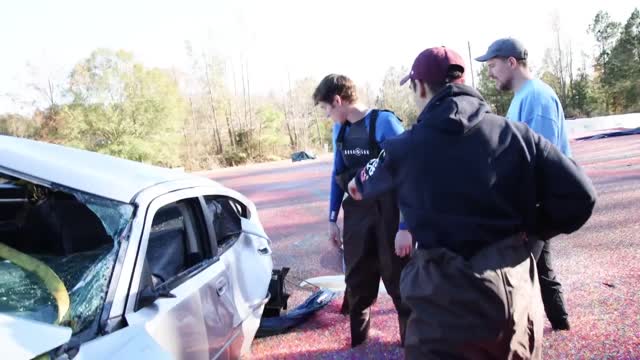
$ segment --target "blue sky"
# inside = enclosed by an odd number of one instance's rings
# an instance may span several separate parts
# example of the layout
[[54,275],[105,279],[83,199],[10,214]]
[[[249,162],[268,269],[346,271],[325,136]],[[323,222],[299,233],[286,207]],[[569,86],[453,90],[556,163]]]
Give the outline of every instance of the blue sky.
[[[564,38],[571,40],[577,56],[583,51],[591,52],[594,44],[585,30],[598,10],[607,10],[617,21],[625,21],[635,6],[640,6],[636,0],[619,0],[606,2],[582,1],[578,7],[556,0],[543,0],[523,2],[490,0],[450,2],[397,0],[393,1],[327,0],[323,1],[195,0],[174,1],[122,0],[99,1],[87,0],[22,0],[6,2],[0,15],[0,37],[4,50],[0,62],[0,113],[11,111],[29,112],[32,106],[23,102],[15,103],[6,93],[23,100],[36,98],[28,88],[30,82],[45,83],[49,77],[60,82],[75,64],[100,47],[132,51],[138,61],[150,66],[188,70],[190,61],[186,58],[185,41],[190,40],[198,54],[205,50],[233,60],[239,67],[240,59],[248,60],[252,88],[255,92],[280,91],[286,88],[288,72],[293,80],[309,76],[319,78],[330,72],[343,72],[361,83],[369,83],[377,88],[387,68],[391,66],[409,66],[417,53],[430,46],[446,45],[455,49],[467,57],[467,41],[471,42],[473,56],[480,55],[494,39],[506,36],[518,37],[528,46],[534,68],[540,66],[544,51],[552,42],[551,15],[558,14]],[[36,71],[31,71],[27,64],[31,64]],[[474,62],[476,71],[480,65]]]

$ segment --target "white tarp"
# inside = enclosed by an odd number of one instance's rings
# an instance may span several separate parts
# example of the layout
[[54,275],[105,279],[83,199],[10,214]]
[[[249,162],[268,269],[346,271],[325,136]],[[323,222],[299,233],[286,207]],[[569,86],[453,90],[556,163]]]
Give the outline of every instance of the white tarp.
[[609,129],[621,128],[632,129],[640,127],[640,113],[631,113],[633,114],[615,115],[598,117],[575,119],[567,120],[566,123],[568,137],[572,139]]

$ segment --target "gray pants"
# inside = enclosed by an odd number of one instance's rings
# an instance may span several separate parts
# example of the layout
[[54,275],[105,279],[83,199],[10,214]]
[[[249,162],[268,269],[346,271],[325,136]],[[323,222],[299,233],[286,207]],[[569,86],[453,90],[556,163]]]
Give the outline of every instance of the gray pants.
[[416,251],[402,273],[400,287],[403,301],[412,311],[407,325],[405,343],[405,357],[409,359],[540,359],[543,333],[543,312],[535,260],[524,243],[524,237],[518,235],[487,247],[468,260],[443,248]]

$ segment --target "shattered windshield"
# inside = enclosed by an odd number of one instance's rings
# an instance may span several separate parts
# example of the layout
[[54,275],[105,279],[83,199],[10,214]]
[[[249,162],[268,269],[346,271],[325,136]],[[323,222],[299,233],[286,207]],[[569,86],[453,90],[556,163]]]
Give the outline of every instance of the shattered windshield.
[[121,241],[126,238],[134,210],[132,205],[118,202],[82,193],[57,191],[0,174],[0,312],[15,316],[71,327],[74,333],[83,330],[100,315]]

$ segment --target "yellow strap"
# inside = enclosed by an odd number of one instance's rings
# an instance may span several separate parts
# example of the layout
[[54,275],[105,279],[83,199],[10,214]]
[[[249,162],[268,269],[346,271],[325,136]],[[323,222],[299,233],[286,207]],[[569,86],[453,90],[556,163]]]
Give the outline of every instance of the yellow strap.
[[54,271],[44,263],[26,254],[12,248],[4,244],[0,243],[0,257],[8,260],[27,271],[31,272],[41,279],[49,291],[56,301],[58,309],[58,317],[55,323],[60,324],[67,314],[70,306],[70,302],[69,295],[64,284]]

